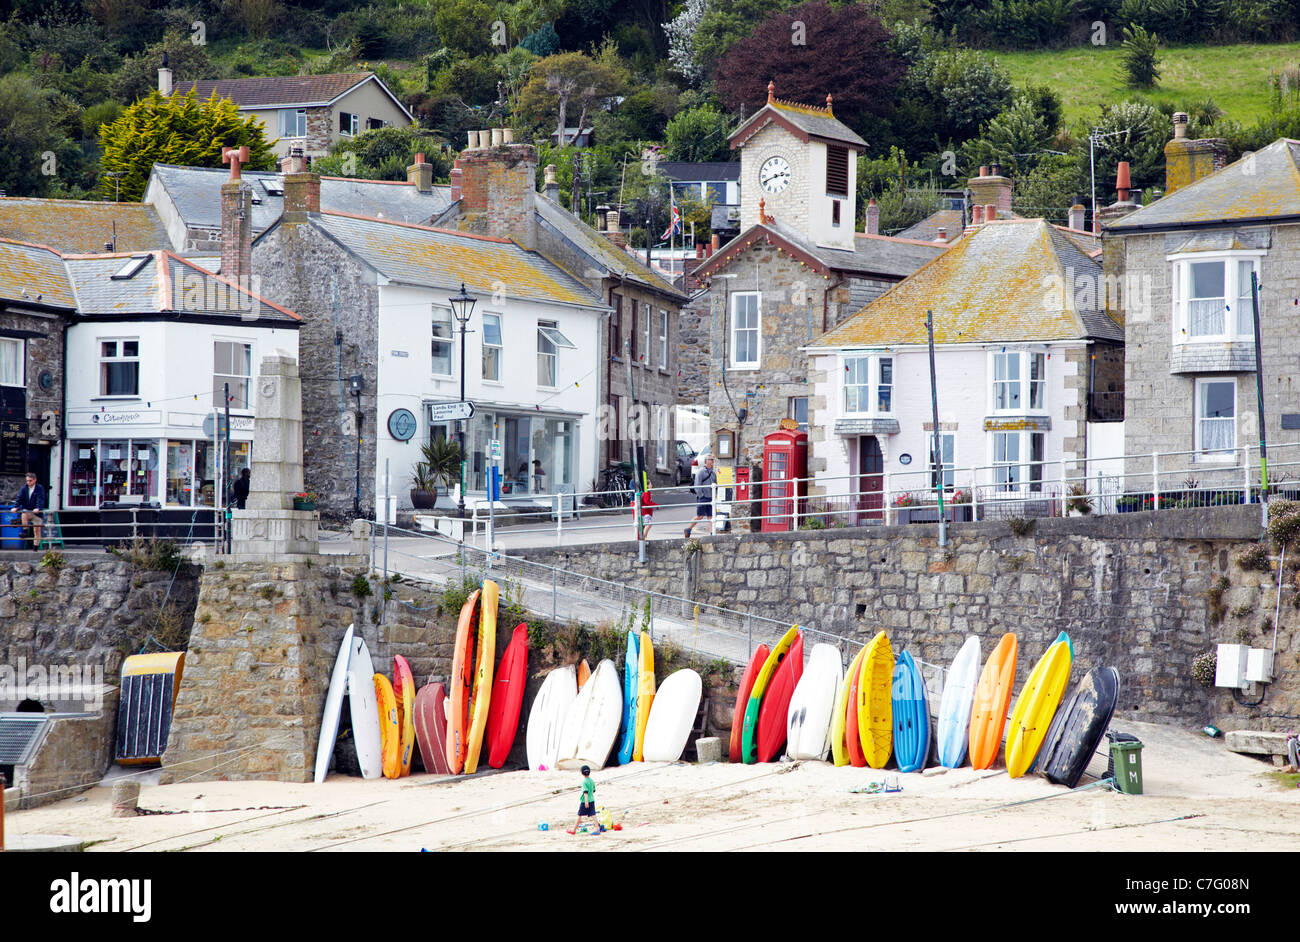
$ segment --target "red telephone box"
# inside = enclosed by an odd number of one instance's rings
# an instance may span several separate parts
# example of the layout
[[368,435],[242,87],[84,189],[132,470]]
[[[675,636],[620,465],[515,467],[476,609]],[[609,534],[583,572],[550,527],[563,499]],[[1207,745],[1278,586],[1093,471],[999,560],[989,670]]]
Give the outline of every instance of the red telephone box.
[[761,529],[765,532],[791,530],[798,501],[807,495],[806,481],[799,480],[807,477],[808,436],[806,432],[782,430],[765,436],[764,441],[763,519]]

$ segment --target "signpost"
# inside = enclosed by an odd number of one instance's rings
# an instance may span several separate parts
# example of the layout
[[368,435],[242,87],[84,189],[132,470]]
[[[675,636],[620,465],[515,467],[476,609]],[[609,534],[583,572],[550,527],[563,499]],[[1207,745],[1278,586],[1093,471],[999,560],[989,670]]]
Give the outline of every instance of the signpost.
[[[494,510],[496,501],[499,495],[500,481],[500,471],[499,464],[502,457],[502,442],[498,439],[490,439],[488,453],[489,461],[489,485],[488,489],[489,505],[488,537],[487,546],[489,554],[495,551],[495,533]],[[472,404],[465,403],[471,406],[472,411]]]
[[432,402],[427,404],[430,422],[436,422],[456,420],[467,420],[475,414],[474,404],[470,402],[450,401],[452,402]]

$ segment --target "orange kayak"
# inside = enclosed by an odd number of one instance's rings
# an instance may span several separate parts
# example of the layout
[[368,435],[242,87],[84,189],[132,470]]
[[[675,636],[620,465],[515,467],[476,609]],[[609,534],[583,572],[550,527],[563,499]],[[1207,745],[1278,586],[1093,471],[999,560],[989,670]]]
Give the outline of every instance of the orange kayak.
[[395,655],[393,668],[394,688],[400,734],[400,756],[401,776],[406,776],[410,774],[416,740],[414,717],[415,683],[409,664],[403,656]]
[[972,769],[989,769],[998,754],[1014,684],[1017,654],[1017,639],[1014,633],[1005,633],[989,656],[979,679],[972,710],[969,743]]
[[446,750],[451,774],[461,774],[467,754],[470,717],[470,704],[475,670],[474,647],[477,630],[477,609],[480,591],[476,589],[464,603],[459,618],[453,655],[452,668],[445,706],[447,721]]
[[845,732],[847,750],[851,765],[859,768],[866,767],[867,761],[861,744],[859,716],[859,698],[861,671],[854,671],[851,683],[846,709]]
[[578,667],[577,676],[577,680],[579,691],[583,687],[590,678],[591,674],[591,670],[587,660],[583,659]]
[[463,769],[466,774],[473,774],[477,769],[490,710],[495,656],[496,624],[500,586],[492,580],[485,580],[480,598],[477,663],[473,677],[472,691],[468,713],[470,718]]
[[400,748],[401,744],[396,701],[392,685],[385,675],[376,672],[373,677],[376,696],[379,706],[382,755],[382,769],[384,777],[395,779],[401,776]]

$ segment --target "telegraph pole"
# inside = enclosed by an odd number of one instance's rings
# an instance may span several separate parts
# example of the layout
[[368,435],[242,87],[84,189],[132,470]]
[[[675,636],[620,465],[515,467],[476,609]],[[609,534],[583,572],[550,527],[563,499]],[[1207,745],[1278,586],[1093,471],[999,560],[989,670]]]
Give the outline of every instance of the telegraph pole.
[[937,405],[937,388],[933,328],[932,311],[927,310],[926,319],[932,400],[933,431],[932,448],[932,464],[935,474],[935,488],[937,497],[939,521],[939,547],[947,547],[947,531],[943,492],[942,450],[939,429],[939,417]]

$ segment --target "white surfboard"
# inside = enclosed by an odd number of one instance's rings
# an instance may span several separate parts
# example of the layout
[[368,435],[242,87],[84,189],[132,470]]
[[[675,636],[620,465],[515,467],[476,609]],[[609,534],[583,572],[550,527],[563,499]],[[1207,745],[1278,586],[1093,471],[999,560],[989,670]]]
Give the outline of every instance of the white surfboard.
[[342,700],[347,686],[347,673],[350,660],[354,626],[350,624],[341,642],[332,673],[324,708],[316,758],[314,781],[319,784],[325,780],[336,741],[341,713]]
[[617,736],[622,717],[623,698],[622,689],[616,667],[610,659],[603,659],[568,709],[560,739],[560,748],[557,767],[566,770],[580,769],[584,765],[588,765],[594,770],[602,769],[607,761]]
[[355,634],[351,643],[350,661],[347,669],[348,689],[353,736],[360,767],[364,778],[378,778],[382,776],[382,752],[379,708],[374,687],[374,666],[367,646],[361,635]]
[[569,666],[550,671],[544,680],[530,708],[526,737],[526,751],[529,770],[555,769],[563,723],[568,708],[578,695],[575,667]]
[[681,669],[670,675],[657,690],[644,735],[643,756],[644,761],[661,761],[674,762],[680,759],[695,723],[702,695],[702,681],[698,673],[690,669]]
[[981,668],[981,648],[979,638],[973,635],[967,638],[954,660],[947,675],[940,702],[935,741],[941,766],[956,768],[964,761],[969,740],[969,727],[974,698]]
[[813,647],[808,663],[792,695],[787,712],[787,753],[790,758],[798,760],[825,760],[830,750],[830,726],[836,699],[843,680],[842,658],[839,649],[833,645],[820,643]]

